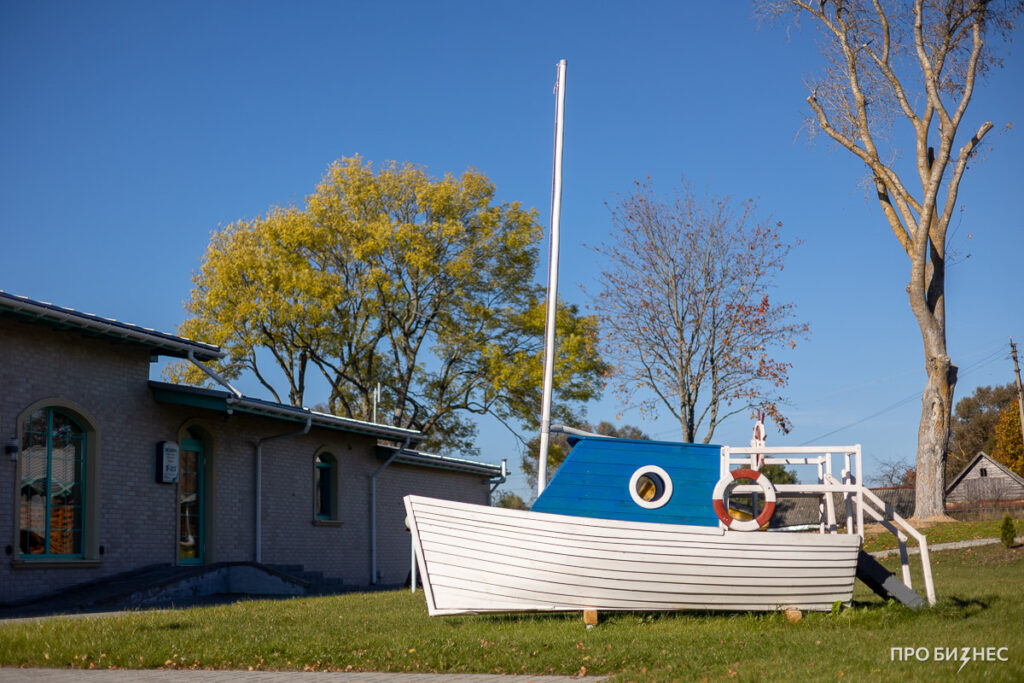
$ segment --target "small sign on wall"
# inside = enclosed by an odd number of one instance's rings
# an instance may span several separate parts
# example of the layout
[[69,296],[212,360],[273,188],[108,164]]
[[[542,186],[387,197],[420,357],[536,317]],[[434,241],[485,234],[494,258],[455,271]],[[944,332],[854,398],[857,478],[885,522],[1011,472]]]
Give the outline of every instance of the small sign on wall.
[[180,451],[177,443],[169,441],[159,441],[157,445],[156,479],[158,483],[177,483],[179,475],[179,459]]

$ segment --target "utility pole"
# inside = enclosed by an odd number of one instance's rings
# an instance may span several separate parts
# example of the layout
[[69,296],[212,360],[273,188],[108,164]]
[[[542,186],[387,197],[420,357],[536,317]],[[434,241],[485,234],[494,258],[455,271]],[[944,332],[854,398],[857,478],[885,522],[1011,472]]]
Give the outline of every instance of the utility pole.
[[1011,355],[1014,363],[1017,394],[1018,398],[1018,405],[1022,436],[1022,443],[1024,443],[1024,389],[1022,389],[1022,385],[1016,346],[1011,337],[1010,339]]

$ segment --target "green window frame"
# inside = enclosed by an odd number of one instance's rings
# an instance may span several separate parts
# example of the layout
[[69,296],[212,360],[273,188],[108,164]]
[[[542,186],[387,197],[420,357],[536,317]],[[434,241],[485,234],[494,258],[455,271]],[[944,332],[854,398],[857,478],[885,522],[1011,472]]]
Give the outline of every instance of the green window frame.
[[183,438],[180,443],[178,494],[178,563],[182,565],[203,564],[205,560],[206,548],[206,469],[206,453],[203,440],[198,438]]
[[19,556],[23,559],[83,559],[87,486],[87,430],[79,421],[66,412],[54,407],[44,407],[31,414],[23,423],[22,440],[19,458],[20,499],[19,516]]
[[335,457],[328,453],[322,453],[315,456],[314,469],[314,515],[316,520],[329,521],[337,519],[337,498],[335,485],[337,470]]

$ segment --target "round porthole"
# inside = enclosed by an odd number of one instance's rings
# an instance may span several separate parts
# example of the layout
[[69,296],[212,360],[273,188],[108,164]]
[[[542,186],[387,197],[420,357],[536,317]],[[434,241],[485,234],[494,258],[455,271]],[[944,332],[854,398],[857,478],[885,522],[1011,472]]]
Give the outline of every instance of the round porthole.
[[662,507],[670,500],[673,490],[671,478],[665,470],[657,466],[647,465],[638,469],[633,473],[629,485],[629,492],[633,501],[638,505],[647,509],[656,509]]

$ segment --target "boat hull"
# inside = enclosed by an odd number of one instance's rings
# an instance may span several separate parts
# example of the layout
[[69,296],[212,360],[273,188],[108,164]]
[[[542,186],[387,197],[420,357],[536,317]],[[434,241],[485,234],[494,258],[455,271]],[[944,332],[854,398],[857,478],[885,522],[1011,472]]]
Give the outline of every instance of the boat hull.
[[497,508],[408,495],[404,500],[430,615],[528,611],[578,611],[583,609],[644,611],[681,610],[769,611],[782,609],[829,610],[835,602],[851,601],[860,541],[859,536],[760,532],[745,533],[698,526],[620,521]]

